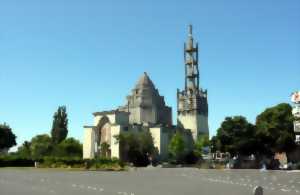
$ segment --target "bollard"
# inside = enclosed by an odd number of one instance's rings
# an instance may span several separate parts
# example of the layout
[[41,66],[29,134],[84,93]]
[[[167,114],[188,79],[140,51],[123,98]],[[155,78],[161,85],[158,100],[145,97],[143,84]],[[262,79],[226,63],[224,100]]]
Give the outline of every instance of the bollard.
[[253,194],[256,195],[263,195],[263,188],[260,186],[256,186],[253,191]]
[[37,168],[39,167],[39,162],[35,161],[34,163],[34,167]]

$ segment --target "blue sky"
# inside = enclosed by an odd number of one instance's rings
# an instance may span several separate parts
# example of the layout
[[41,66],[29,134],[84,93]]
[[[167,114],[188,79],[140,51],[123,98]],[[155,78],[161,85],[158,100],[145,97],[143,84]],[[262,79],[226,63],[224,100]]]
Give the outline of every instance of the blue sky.
[[6,122],[12,127],[19,144],[35,135],[50,132],[53,114],[59,105],[66,105],[69,116],[69,135],[82,140],[83,132],[83,125],[91,124],[93,120],[92,112],[115,108],[125,103],[125,98],[143,72],[147,72],[160,92],[165,98],[167,104],[173,107],[174,118],[176,114],[176,89],[184,86],[183,43],[186,39],[188,23],[194,25],[194,38],[200,43],[200,86],[208,91],[210,131],[213,135],[225,116],[245,115],[251,122],[255,122],[255,117],[267,107],[283,102],[289,102],[290,93],[300,89],[300,1],[296,0],[277,1],[269,0],[253,0],[249,1],[219,0],[205,1],[197,0],[175,1],[141,0],[137,1],[61,0],[44,1],[36,0],[17,1],[13,0],[0,0],[0,122]]

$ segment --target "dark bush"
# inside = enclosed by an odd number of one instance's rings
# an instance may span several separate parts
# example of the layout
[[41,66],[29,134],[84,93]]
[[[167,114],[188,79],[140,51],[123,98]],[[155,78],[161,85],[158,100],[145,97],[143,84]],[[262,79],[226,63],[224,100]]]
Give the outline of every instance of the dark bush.
[[142,166],[146,166],[150,164],[150,158],[154,159],[156,154],[156,150],[153,143],[153,139],[150,132],[146,131],[147,132],[124,132],[117,136],[116,137],[116,138],[120,144],[123,149],[121,153],[121,159],[126,162],[132,163],[135,166],[141,167]]
[[199,159],[192,150],[190,153],[189,151],[189,153],[185,155],[184,159],[184,163],[187,164],[193,164],[197,163]]
[[280,163],[278,159],[272,159],[270,163],[268,164],[267,165],[267,169],[274,170],[279,170]]
[[0,167],[34,167],[34,161],[30,159],[14,157],[15,156],[11,156],[7,155],[9,156],[1,156],[0,159]]

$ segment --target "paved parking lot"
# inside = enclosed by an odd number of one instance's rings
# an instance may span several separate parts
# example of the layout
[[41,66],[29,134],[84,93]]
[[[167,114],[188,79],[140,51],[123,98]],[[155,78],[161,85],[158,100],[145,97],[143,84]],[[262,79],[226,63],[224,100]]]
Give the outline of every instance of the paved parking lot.
[[254,186],[261,185],[264,189],[266,195],[300,195],[300,172],[271,171],[261,172],[258,170],[202,170],[191,168],[144,168],[123,172],[77,171],[65,171],[42,169],[21,169],[5,168],[0,170],[0,194],[3,195],[56,195],[87,195],[91,194],[106,195],[245,195],[252,194]]

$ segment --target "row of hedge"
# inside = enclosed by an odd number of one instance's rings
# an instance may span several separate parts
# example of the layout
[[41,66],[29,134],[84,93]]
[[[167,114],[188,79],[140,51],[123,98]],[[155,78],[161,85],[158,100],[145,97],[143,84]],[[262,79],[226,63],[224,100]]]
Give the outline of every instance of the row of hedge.
[[82,158],[76,157],[59,157],[47,156],[41,159],[35,161],[31,159],[21,158],[17,156],[11,155],[8,155],[4,156],[0,156],[0,167],[33,167],[35,166],[35,162],[38,162],[38,167],[43,168],[75,168],[96,169],[100,169],[119,170],[123,169],[124,165],[119,159],[115,158],[109,159],[111,158],[98,158],[90,160],[83,160]]
[[9,156],[0,156],[0,167],[33,167],[35,162],[33,161],[35,160],[30,159],[15,157],[16,156],[11,156],[7,155]]

